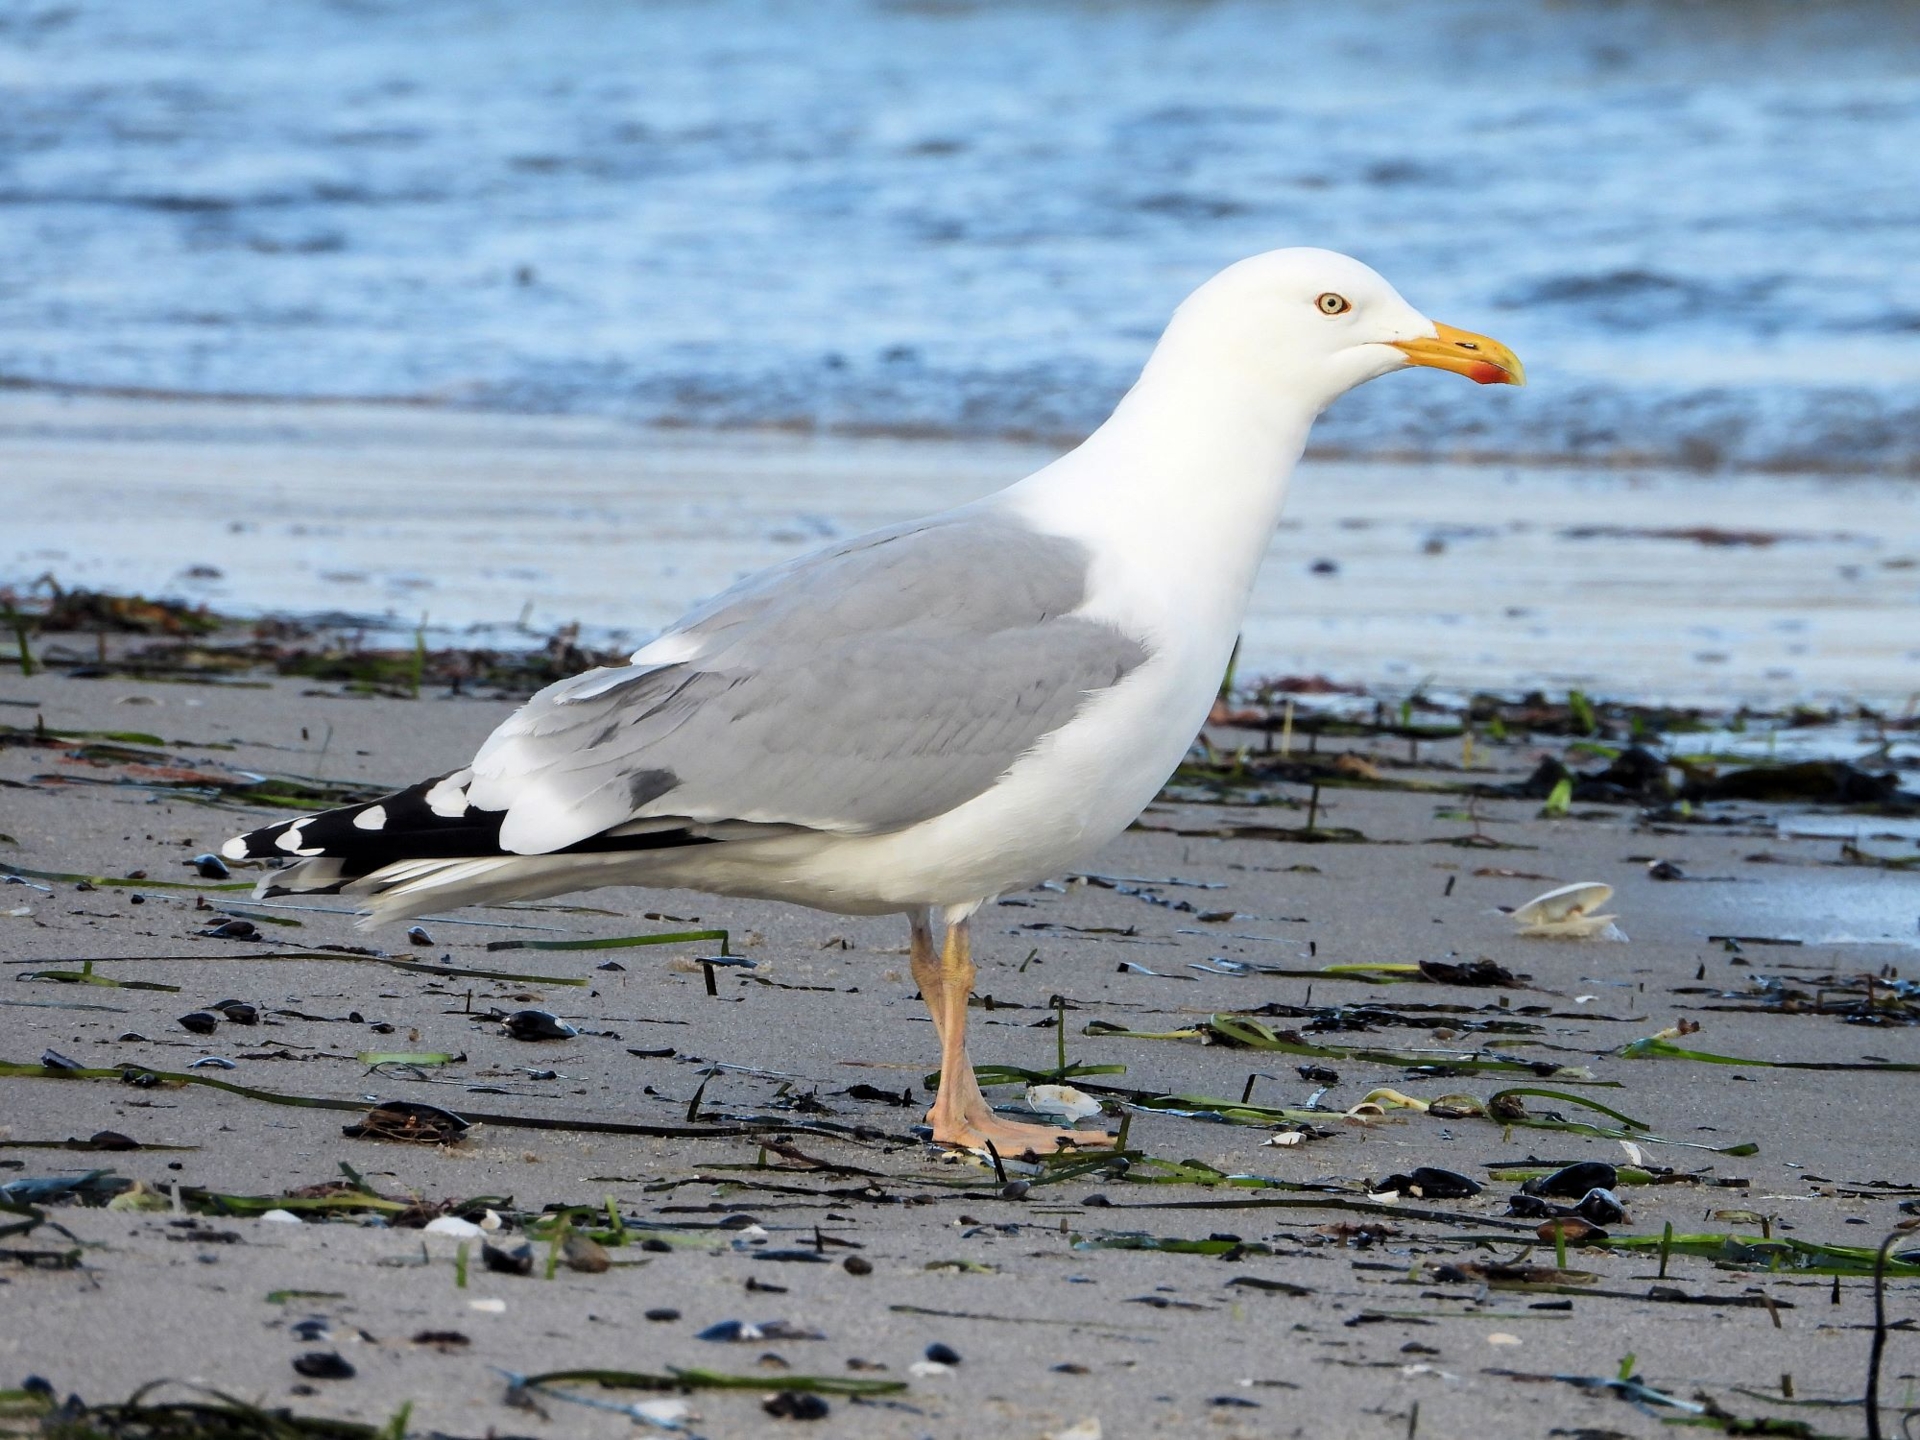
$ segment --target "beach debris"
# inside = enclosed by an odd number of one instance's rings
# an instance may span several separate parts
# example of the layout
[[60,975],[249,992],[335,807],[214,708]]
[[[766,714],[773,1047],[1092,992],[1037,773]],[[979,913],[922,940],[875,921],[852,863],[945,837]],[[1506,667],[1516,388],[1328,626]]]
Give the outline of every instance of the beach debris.
[[257,1217],[264,1222],[300,1224],[304,1223],[301,1217],[283,1208],[276,1208],[264,1212]]
[[1538,1227],[1536,1233],[1542,1241],[1559,1247],[1581,1245],[1605,1246],[1610,1238],[1606,1231],[1575,1215],[1569,1215],[1548,1219]]
[[563,1262],[569,1269],[579,1273],[593,1274],[604,1273],[612,1267],[612,1261],[607,1249],[591,1236],[574,1230],[569,1230],[561,1244],[560,1255]]
[[1906,810],[1920,805],[1920,797],[1901,792],[1898,772],[1872,773],[1845,761],[1812,760],[1794,763],[1757,765],[1716,774],[1708,767],[1690,768],[1682,797],[1696,802],[1726,800],[1755,801],[1798,801],[1863,806],[1892,806]]
[[1090,1020],[1082,1034],[1144,1040],[1198,1040],[1205,1044],[1270,1051],[1330,1060],[1357,1061],[1409,1067],[1417,1073],[1447,1074],[1490,1073],[1529,1074],[1537,1078],[1590,1081],[1596,1078],[1588,1067],[1555,1062],[1522,1060],[1484,1050],[1427,1048],[1399,1050],[1315,1044],[1296,1030],[1275,1030],[1250,1014],[1219,1013],[1193,1026],[1171,1031],[1137,1031],[1108,1021]]
[[1447,1200],[1467,1198],[1480,1193],[1483,1188],[1477,1181],[1459,1173],[1435,1167],[1420,1166],[1405,1174],[1391,1174],[1369,1187],[1369,1194],[1376,1198],[1383,1195],[1402,1194],[1429,1200]]
[[184,1029],[197,1034],[210,1035],[216,1030],[218,1023],[218,1016],[205,1011],[195,1011],[179,1017],[177,1023]]
[[1604,1162],[1584,1161],[1565,1166],[1549,1174],[1526,1181],[1520,1186],[1523,1194],[1545,1198],[1559,1198],[1576,1199],[1595,1189],[1611,1190],[1620,1182],[1617,1167]]
[[962,1363],[960,1354],[951,1347],[941,1342],[936,1341],[928,1345],[923,1352],[926,1359],[931,1362],[955,1368]]
[[418,1102],[396,1100],[381,1102],[368,1110],[360,1121],[343,1127],[343,1133],[351,1138],[366,1138],[425,1144],[443,1145],[457,1143],[470,1127],[470,1122],[444,1109]]
[[1675,797],[1667,762],[1642,747],[1633,746],[1622,751],[1605,766],[1585,773],[1574,772],[1559,757],[1544,757],[1526,781],[1507,788],[1509,793],[1529,798],[1549,799],[1558,791],[1566,800],[1617,805],[1663,803]]
[[203,878],[218,880],[231,879],[231,871],[219,855],[209,852],[194,856],[190,861],[182,862],[193,868],[197,874]]
[[510,1248],[499,1247],[484,1241],[481,1248],[481,1258],[487,1270],[502,1274],[521,1276],[531,1276],[534,1266],[534,1250],[530,1242],[523,1242]]
[[523,1009],[506,1015],[500,1022],[507,1035],[517,1040],[534,1041],[576,1038],[580,1034],[579,1030],[550,1012],[537,1009]]
[[716,1343],[746,1343],[764,1340],[804,1341],[826,1340],[824,1333],[794,1325],[782,1319],[748,1322],[735,1319],[719,1321],[696,1333],[695,1338]]
[[416,946],[432,946],[434,942],[430,934],[422,926],[416,925],[409,928],[407,932],[407,937],[410,943]]
[[[1064,1429],[1046,1434],[1042,1440],[1103,1440],[1103,1430],[1099,1417],[1085,1417]],[[1054,1367],[1060,1369],[1065,1367]]]
[[202,937],[247,941],[259,941],[262,937],[257,925],[252,921],[239,918],[229,918],[198,932]]
[[[311,1440],[386,1440],[404,1433],[410,1406],[378,1425],[331,1416],[302,1415],[281,1404],[264,1409],[191,1381],[157,1380],[141,1386],[128,1400],[90,1405],[73,1395],[58,1403],[51,1385],[41,1377],[28,1376],[19,1390],[0,1392],[0,1411],[10,1420],[25,1419],[27,1428],[11,1433],[149,1440],[261,1440],[306,1437]],[[194,1399],[154,1402],[147,1397],[169,1385],[196,1392]],[[311,1387],[295,1386],[296,1393],[312,1393]]]
[[446,1235],[462,1239],[480,1238],[486,1233],[478,1223],[450,1214],[437,1217],[422,1227],[425,1233]]
[[763,1412],[774,1418],[804,1421],[825,1419],[831,1410],[827,1399],[817,1394],[787,1390],[780,1390],[761,1404]]
[[1782,1069],[1901,1073],[1920,1072],[1920,1062],[1899,1062],[1883,1059],[1862,1059],[1857,1061],[1761,1060],[1682,1048],[1671,1043],[1671,1038],[1698,1032],[1699,1025],[1683,1021],[1679,1025],[1621,1046],[1614,1052],[1623,1058],[1683,1060],[1714,1065]]
[[236,1062],[225,1057],[209,1055],[195,1060],[187,1066],[189,1071],[205,1068],[212,1068],[224,1070],[235,1070],[239,1068]]
[[344,1380],[353,1378],[357,1372],[352,1364],[334,1351],[316,1351],[300,1355],[293,1360],[292,1365],[296,1372],[308,1379]]
[[221,1017],[232,1023],[242,1025],[256,1025],[259,1021],[259,1012],[254,1005],[235,999],[225,999],[214,1003],[206,1009],[218,1012]]
[[1025,1100],[1029,1109],[1041,1114],[1059,1117],[1069,1123],[1100,1114],[1103,1109],[1099,1101],[1072,1086],[1055,1084],[1030,1085],[1025,1092]]
[[1614,895],[1613,887],[1602,882],[1575,882],[1541,894],[1508,913],[1521,935],[1531,938],[1556,938],[1624,941],[1627,937],[1615,925],[1616,916],[1596,913]]
[[1571,1206],[1555,1204],[1537,1196],[1521,1193],[1510,1198],[1507,1214],[1525,1219],[1577,1219],[1597,1228],[1619,1223],[1627,1217],[1624,1207],[1613,1190],[1597,1187],[1590,1190]]

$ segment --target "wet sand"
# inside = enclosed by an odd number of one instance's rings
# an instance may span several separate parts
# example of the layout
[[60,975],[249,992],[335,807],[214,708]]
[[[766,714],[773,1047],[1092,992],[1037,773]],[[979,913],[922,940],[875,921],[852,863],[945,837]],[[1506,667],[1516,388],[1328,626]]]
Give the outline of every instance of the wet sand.
[[[0,392],[0,488],[16,521],[0,531],[0,583],[22,584],[50,571],[63,585],[194,598],[231,613],[334,611],[384,617],[408,638],[424,616],[444,643],[477,624],[497,639],[522,615],[539,637],[568,622],[636,643],[743,574],[845,536],[980,497],[1039,467],[1056,452],[1008,443],[660,430],[587,417],[485,415],[421,407],[142,401]],[[1920,668],[1920,487],[1910,479],[1319,461],[1303,466],[1252,599],[1240,676],[1319,674],[1392,691],[1547,690],[1721,706],[1864,702],[1897,711],[1910,700]]]
[[[1679,1044],[1752,1060],[1920,1063],[1920,1031],[1733,1009],[1759,980],[1912,969],[1913,875],[1843,863],[1842,841],[1776,835],[1758,805],[1652,825],[1634,807],[1576,804],[1569,819],[1540,819],[1537,799],[1480,799],[1411,788],[1323,789],[1316,824],[1366,837],[1335,844],[1178,833],[1305,822],[1296,785],[1263,807],[1165,803],[1100,861],[1133,890],[1077,882],[1006,897],[982,921],[975,1062],[1052,1068],[1051,997],[1065,996],[1070,1060],[1126,1067],[1087,1084],[1299,1108],[1317,1088],[1296,1065],[1336,1069],[1316,1139],[1269,1147],[1274,1128],[1136,1110],[1128,1124],[1133,1167],[1005,1193],[989,1168],[939,1156],[914,1137],[935,1045],[905,967],[903,926],[679,893],[619,891],[426,923],[430,946],[316,908],[271,910],[228,892],[38,882],[0,890],[0,1008],[0,1060],[31,1064],[50,1048],[85,1066],[181,1071],[208,1054],[236,1065],[192,1073],[280,1093],[351,1102],[398,1098],[561,1127],[483,1123],[450,1148],[344,1137],[352,1112],[281,1107],[206,1087],[134,1088],[108,1080],[0,1078],[1,1180],[102,1170],[151,1185],[273,1196],[358,1173],[373,1190],[435,1204],[491,1194],[520,1218],[557,1205],[614,1206],[632,1229],[607,1273],[519,1277],[472,1269],[459,1289],[453,1241],[406,1228],[48,1207],[82,1249],[77,1270],[0,1264],[0,1386],[34,1375],[99,1402],[163,1376],[379,1425],[409,1402],[414,1432],[567,1436],[627,1433],[628,1418],[550,1399],[510,1409],[503,1372],[700,1367],[763,1378],[764,1390],[695,1393],[693,1431],[716,1439],[768,1433],[760,1402],[788,1373],[906,1381],[904,1392],[860,1402],[833,1397],[823,1435],[1041,1437],[1097,1416],[1106,1436],[1660,1435],[1678,1414],[1544,1377],[1635,1374],[1666,1396],[1858,1435],[1861,1411],[1784,1403],[1859,1400],[1866,1375],[1872,1280],[1736,1268],[1686,1254],[1572,1247],[1568,1293],[1488,1289],[1435,1267],[1499,1260],[1555,1265],[1488,1166],[1628,1158],[1616,1140],[1400,1111],[1366,1124],[1340,1114],[1382,1085],[1425,1100],[1531,1084],[1598,1101],[1643,1122],[1646,1160],[1691,1178],[1619,1188],[1629,1213],[1613,1237],[1716,1232],[1873,1247],[1920,1192],[1912,1075],[1623,1059],[1618,1047],[1686,1019],[1704,1026]],[[147,732],[173,767],[387,784],[458,764],[509,705],[484,698],[363,699],[300,680],[253,688],[5,676],[0,721],[30,730]],[[0,867],[199,884],[185,861],[266,813],[194,798],[143,759],[16,735],[0,752]],[[1091,1023],[1162,1033],[1260,1007],[1365,1003],[1401,1018],[1308,1035],[1319,1045],[1386,1048],[1500,1045],[1510,1058],[1588,1067],[1605,1088],[1517,1074],[1418,1074],[1401,1064],[1084,1033]],[[1520,990],[1203,973],[1210,956],[1288,968],[1484,957],[1530,978]],[[1612,883],[1626,944],[1522,939],[1497,909],[1572,879]],[[723,926],[754,972],[719,969],[712,997],[691,958],[714,944],[580,951],[492,950],[490,942],[631,935]],[[1459,743],[1361,739],[1391,785],[1460,783]],[[1424,1164],[1478,1177],[1480,1195],[1354,1213],[1371,1183]],[[349,960],[248,960],[255,955],[371,943],[406,961],[589,983],[434,975]],[[519,1042],[485,1013],[546,1006],[584,1031],[572,1041]],[[1522,738],[1476,748],[1476,782],[1523,779],[1543,746]],[[1326,1189],[1152,1183],[1172,1160]],[[724,1320],[782,1320],[825,1337],[716,1344],[695,1335]],[[18,1147],[105,1130],[187,1150],[93,1154]],[[466,1058],[415,1077],[367,1073],[363,1051],[447,1051]],[[261,1023],[190,1035],[175,1017],[231,997],[257,1006]],[[1920,1369],[1910,1329],[1890,1335],[1883,1391],[1900,1404]],[[203,901],[260,916],[267,944],[209,938]],[[176,986],[166,992],[20,979],[91,957],[98,977]],[[1100,1247],[1126,1236],[1246,1242],[1225,1256]],[[565,1127],[609,1121],[684,1128],[701,1081],[699,1136],[592,1134]],[[337,1350],[357,1376],[303,1381],[293,1359]],[[1911,1323],[1919,1281],[1889,1285],[1889,1320]],[[46,1225],[0,1245],[62,1252],[70,1241]],[[935,1342],[961,1355],[951,1374],[910,1369]],[[575,1383],[554,1387],[623,1404],[652,1397]],[[856,1085],[913,1093],[909,1107],[847,1094]],[[1651,879],[1648,858],[1677,862],[1686,880]],[[1530,1111],[1580,1116],[1577,1106],[1535,1096]],[[1808,940],[1728,948],[1716,935]],[[297,1339],[292,1327],[317,1315],[330,1338]],[[1701,1303],[1646,1298],[1662,1284]]]

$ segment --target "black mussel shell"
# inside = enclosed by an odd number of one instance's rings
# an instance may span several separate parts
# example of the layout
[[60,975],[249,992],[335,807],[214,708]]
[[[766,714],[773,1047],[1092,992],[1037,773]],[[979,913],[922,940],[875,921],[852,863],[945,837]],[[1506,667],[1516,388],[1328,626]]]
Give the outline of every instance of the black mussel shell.
[[536,1041],[574,1038],[579,1034],[578,1030],[550,1012],[536,1009],[526,1009],[506,1014],[501,1023],[510,1037],[521,1040]]
[[1613,1165],[1602,1162],[1590,1161],[1571,1164],[1549,1175],[1525,1182],[1521,1188],[1523,1193],[1540,1197],[1578,1200],[1594,1189],[1611,1190],[1618,1182],[1617,1170]]

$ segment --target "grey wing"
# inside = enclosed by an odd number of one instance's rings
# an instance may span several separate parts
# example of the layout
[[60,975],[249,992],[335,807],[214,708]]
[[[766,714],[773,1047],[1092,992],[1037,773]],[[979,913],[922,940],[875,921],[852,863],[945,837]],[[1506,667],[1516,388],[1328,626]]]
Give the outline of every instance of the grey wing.
[[1037,533],[1008,518],[966,512],[873,534],[754,577],[688,617],[673,631],[690,657],[668,663],[597,670],[547,688],[502,726],[480,749],[463,800],[480,810],[505,811],[500,848],[519,853],[546,853],[620,826],[668,817],[708,824],[737,820],[859,834],[896,830],[945,812],[984,792],[1042,737],[1065,724],[1092,694],[1116,684],[1148,657],[1144,644],[1110,625],[1075,614],[1086,594],[1088,555],[1077,541]]

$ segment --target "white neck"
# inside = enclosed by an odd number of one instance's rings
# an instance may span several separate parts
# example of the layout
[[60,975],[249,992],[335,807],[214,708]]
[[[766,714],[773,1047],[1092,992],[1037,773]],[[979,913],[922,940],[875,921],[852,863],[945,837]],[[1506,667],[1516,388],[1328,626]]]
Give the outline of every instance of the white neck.
[[1115,584],[1143,602],[1138,619],[1158,629],[1161,624],[1200,625],[1224,633],[1227,645],[1237,631],[1254,577],[1279,518],[1292,472],[1317,410],[1282,398],[1284,390],[1209,360],[1175,325],[1156,349],[1139,379],[1105,423],[1078,448],[986,502],[1016,509],[1030,524],[1087,541],[1101,558],[1092,590],[1111,594]]

